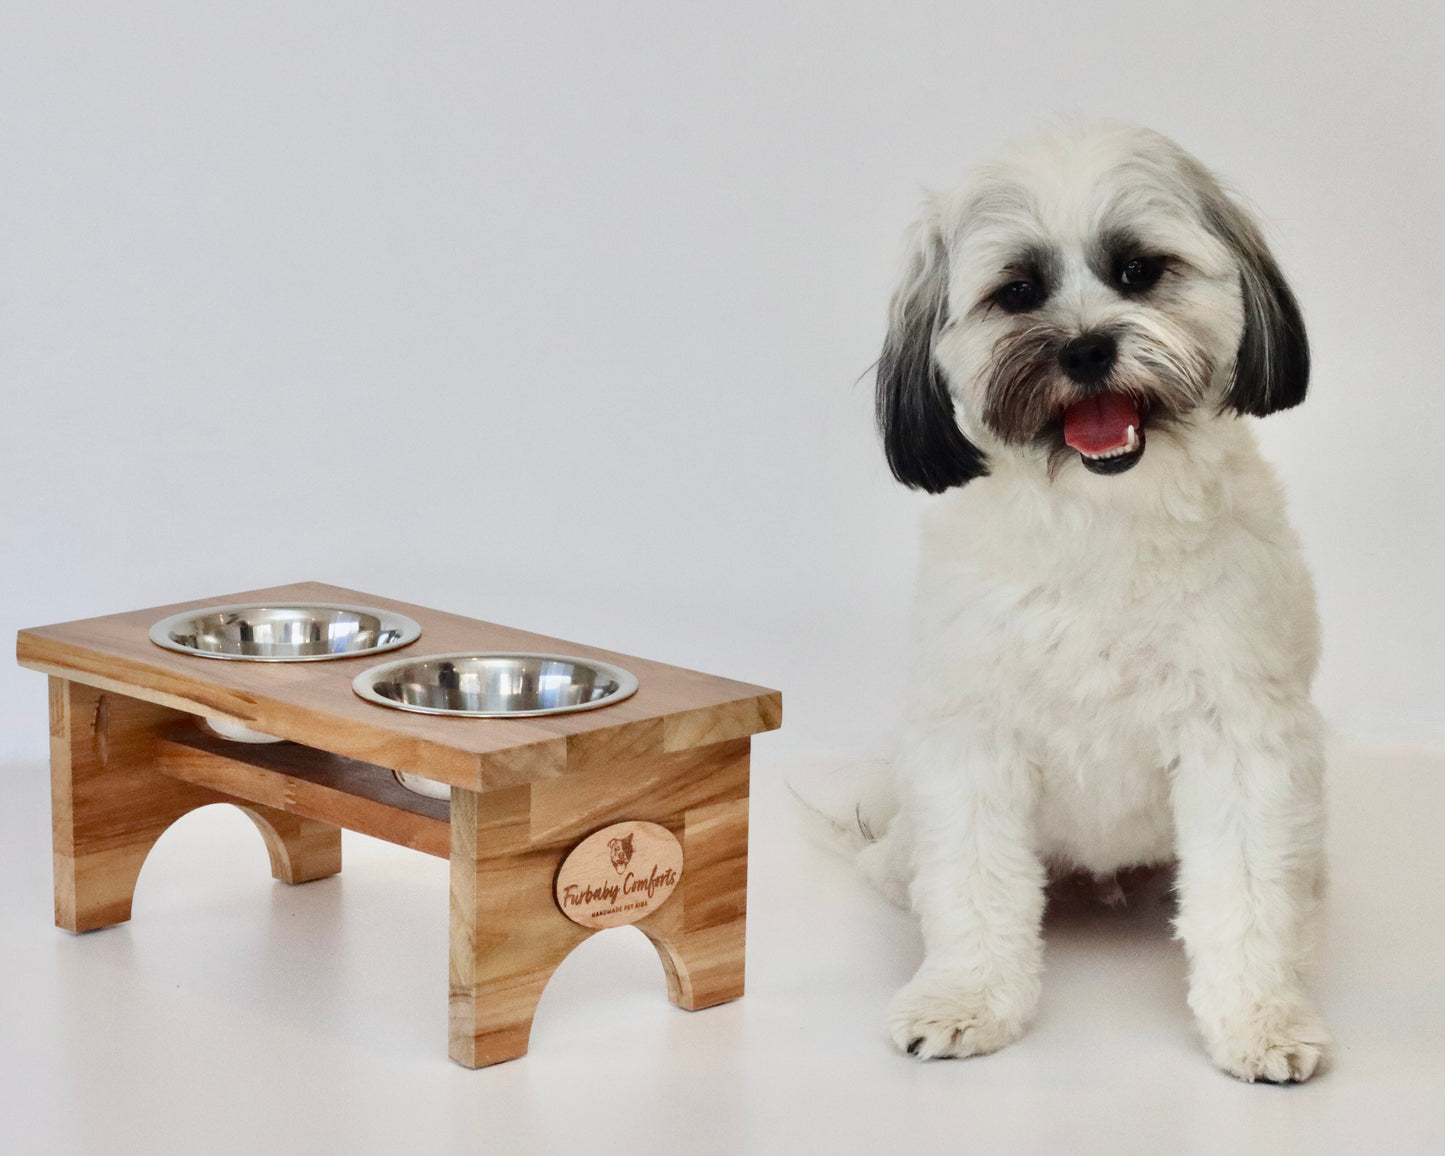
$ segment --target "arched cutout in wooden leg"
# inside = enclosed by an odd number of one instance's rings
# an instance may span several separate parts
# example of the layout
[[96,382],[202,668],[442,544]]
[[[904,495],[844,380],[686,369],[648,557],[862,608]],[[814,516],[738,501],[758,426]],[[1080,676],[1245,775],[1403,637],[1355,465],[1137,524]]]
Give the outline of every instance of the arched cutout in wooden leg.
[[340,867],[340,829],[251,804],[223,793],[175,779],[154,769],[154,743],[160,733],[187,715],[179,711],[54,677],[50,679],[52,810],[56,925],[77,933],[128,921],[139,873],[152,846],[175,821],[191,811],[214,802],[238,804],[257,824],[266,842],[275,876],[294,883],[335,873]]
[[530,786],[521,786],[481,794],[454,787],[451,801],[449,1003],[449,1055],[462,1066],[474,1069],[525,1055],[535,1010],[550,977],[569,952],[592,933],[566,919],[551,900],[551,887],[558,860],[557,850],[530,848]]
[[341,829],[331,824],[305,818],[259,805],[237,803],[238,807],[253,821],[264,839],[270,859],[272,875],[275,879],[288,884],[300,884],[335,875],[341,870]]
[[525,1055],[534,1013],[548,980],[566,956],[593,932],[569,920],[556,905],[553,889],[559,865],[576,843],[612,822],[640,819],[661,824],[681,837],[684,855],[681,881],[665,903],[635,924],[653,942],[661,957],[673,1003],[693,1011],[741,997],[744,983],[748,820],[748,744],[744,739],[643,764],[620,786],[612,779],[613,768],[478,793],[453,785],[450,816],[450,1055],[472,1069]]
[[667,939],[649,933],[649,937],[658,953],[667,977],[669,999],[674,1005],[689,1011],[701,1010],[738,999],[744,994],[745,964],[745,924],[742,919],[720,927]]
[[50,678],[52,809],[56,925],[77,933],[129,920],[135,885],[146,856],[160,835],[179,817],[218,798],[213,792],[161,775],[150,767],[155,734],[182,716],[179,712],[55,677]]
[[103,837],[63,848],[57,843],[54,859],[55,881],[55,917],[57,926],[78,933],[114,925],[130,920],[135,887],[145,860],[155,843],[174,821],[202,804],[178,808],[170,815],[156,807],[144,820],[130,820],[109,846]]
[[667,975],[670,1001],[687,1010],[702,1010],[743,996],[745,973],[746,881],[748,824],[748,801],[745,797],[689,810],[684,820],[684,872],[677,891],[659,911],[638,924],[656,947]]

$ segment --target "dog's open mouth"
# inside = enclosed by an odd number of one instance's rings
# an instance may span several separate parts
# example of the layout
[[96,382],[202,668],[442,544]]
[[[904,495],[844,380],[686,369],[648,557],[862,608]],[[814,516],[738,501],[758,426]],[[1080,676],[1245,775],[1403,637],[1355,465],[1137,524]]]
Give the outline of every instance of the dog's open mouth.
[[1096,474],[1111,475],[1125,472],[1138,463],[1145,450],[1144,419],[1135,400],[1118,392],[1105,392],[1071,404],[1063,413],[1063,437],[1066,444],[1078,452],[1085,467]]

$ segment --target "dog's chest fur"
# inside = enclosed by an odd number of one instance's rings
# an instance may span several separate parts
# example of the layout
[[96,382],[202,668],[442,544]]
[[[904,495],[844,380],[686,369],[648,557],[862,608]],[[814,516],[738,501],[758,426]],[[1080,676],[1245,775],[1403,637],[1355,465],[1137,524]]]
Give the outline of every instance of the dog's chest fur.
[[1249,709],[1263,686],[1307,683],[1314,664],[1313,601],[1277,486],[1236,422],[1193,434],[1192,449],[1207,440],[1223,469],[1160,471],[1145,506],[1109,506],[1023,478],[984,478],[938,508],[927,533],[919,612],[923,662],[914,696],[926,716],[962,712],[975,719],[990,746],[1017,752],[1037,784],[1034,826],[1039,854],[1058,865],[1104,872],[1173,855],[1169,773],[1202,721]]

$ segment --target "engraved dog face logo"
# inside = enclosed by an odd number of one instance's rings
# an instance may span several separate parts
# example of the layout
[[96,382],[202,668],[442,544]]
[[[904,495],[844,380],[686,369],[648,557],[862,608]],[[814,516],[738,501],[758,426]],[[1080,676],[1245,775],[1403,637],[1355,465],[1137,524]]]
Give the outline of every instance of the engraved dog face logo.
[[629,833],[625,838],[612,838],[608,843],[612,865],[617,873],[621,874],[629,864],[633,854],[633,834]]

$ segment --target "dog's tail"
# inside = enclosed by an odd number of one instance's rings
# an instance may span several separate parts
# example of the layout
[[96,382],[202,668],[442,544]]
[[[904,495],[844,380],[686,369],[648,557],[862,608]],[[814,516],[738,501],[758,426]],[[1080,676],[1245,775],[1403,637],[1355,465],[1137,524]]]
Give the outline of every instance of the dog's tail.
[[851,858],[885,835],[898,809],[890,765],[882,761],[858,764],[822,764],[806,767],[806,773],[790,776],[787,786],[799,806],[805,829],[811,840],[824,848]]
[[842,765],[833,764],[822,774],[812,767],[802,786],[795,776],[786,784],[798,804],[797,812],[805,834],[815,845],[854,862],[886,897],[906,907],[907,873],[906,865],[907,841],[901,829],[898,796],[891,766],[885,762]]

